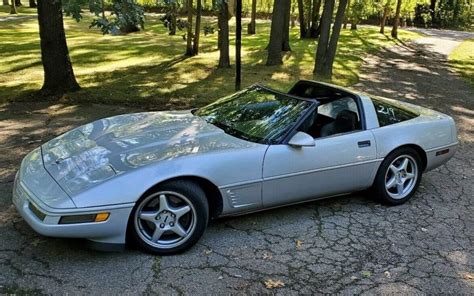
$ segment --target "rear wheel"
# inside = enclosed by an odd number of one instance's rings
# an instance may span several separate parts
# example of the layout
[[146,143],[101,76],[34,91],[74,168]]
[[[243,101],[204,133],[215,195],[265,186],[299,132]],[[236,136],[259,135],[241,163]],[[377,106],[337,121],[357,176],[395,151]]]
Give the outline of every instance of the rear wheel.
[[393,205],[398,205],[403,203],[410,199],[413,196],[417,189],[421,180],[422,170],[422,163],[419,155],[414,149],[407,147],[403,147],[389,154],[382,163],[378,171],[374,185],[374,189],[375,193],[382,202]]
[[196,243],[203,234],[208,222],[209,212],[206,196],[201,188],[193,182],[183,181],[173,181],[159,186],[155,191],[145,196],[138,201],[131,215],[129,226],[129,235],[138,246],[144,250],[151,253],[161,255],[174,254],[182,252],[188,249]]

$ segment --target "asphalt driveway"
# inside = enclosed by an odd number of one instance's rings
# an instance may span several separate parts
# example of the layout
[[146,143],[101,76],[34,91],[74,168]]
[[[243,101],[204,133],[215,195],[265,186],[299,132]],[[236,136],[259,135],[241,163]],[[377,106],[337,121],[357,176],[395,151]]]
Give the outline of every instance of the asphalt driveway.
[[266,294],[361,293],[396,294],[427,293],[473,294],[474,288],[474,125],[474,91],[446,65],[447,44],[464,38],[448,32],[429,31],[432,36],[418,40],[416,44],[401,44],[366,59],[358,89],[427,106],[452,115],[458,124],[461,143],[458,153],[448,164],[424,175],[419,191],[409,203],[395,207],[381,206],[369,196],[359,194],[212,222],[199,244],[188,252],[180,256],[157,257],[130,250],[120,253],[101,253],[84,248],[81,241],[40,237],[34,233],[15,211],[11,203],[12,181],[22,157],[41,143],[68,129],[97,118],[135,110],[113,106],[91,105],[70,106],[44,103],[14,103],[0,106],[0,293],[134,294],[138,293],[167,294]]

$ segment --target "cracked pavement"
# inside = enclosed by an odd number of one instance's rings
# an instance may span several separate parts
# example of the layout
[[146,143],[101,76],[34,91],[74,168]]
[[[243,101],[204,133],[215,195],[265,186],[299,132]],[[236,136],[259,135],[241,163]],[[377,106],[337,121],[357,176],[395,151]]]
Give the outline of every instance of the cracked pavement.
[[[473,90],[447,66],[445,55],[452,49],[446,48],[446,37],[456,41],[461,37],[433,32],[433,36],[387,49],[365,59],[361,79],[355,88],[371,93],[408,101],[444,112],[454,117],[458,125],[460,146],[454,158],[445,165],[424,175],[418,193],[406,204],[394,207],[382,206],[365,192],[238,217],[213,221],[198,244],[185,254],[158,258],[132,249],[119,253],[103,253],[87,249],[80,240],[46,238],[35,234],[16,212],[10,202],[14,175],[23,156],[41,143],[71,128],[98,118],[137,110],[103,105],[83,105],[73,106],[56,103],[38,102],[9,103],[0,107],[0,293],[71,294],[97,293],[120,294],[317,294],[328,293],[353,294],[472,294],[474,290],[474,191],[474,111]],[[264,282],[271,280],[283,282],[283,287],[267,289]]]

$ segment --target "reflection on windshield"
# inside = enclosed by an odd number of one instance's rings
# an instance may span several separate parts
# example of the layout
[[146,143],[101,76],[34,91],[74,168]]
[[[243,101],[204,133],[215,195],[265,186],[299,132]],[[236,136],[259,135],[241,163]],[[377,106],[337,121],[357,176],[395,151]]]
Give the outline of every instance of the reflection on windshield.
[[221,99],[196,111],[195,115],[202,117],[207,121],[222,129],[227,133],[243,139],[255,142],[270,144],[279,142],[286,133],[302,114],[310,107],[311,103],[307,101],[295,99],[263,88],[258,86],[254,86],[230,96]]

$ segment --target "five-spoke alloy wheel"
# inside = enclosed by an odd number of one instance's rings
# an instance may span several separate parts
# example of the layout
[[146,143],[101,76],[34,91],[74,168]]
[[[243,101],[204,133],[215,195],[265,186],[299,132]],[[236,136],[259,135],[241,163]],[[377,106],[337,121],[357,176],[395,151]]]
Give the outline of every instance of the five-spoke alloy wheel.
[[133,211],[129,225],[129,234],[140,247],[152,253],[161,255],[168,254],[175,254],[184,251],[193,245],[202,235],[207,225],[209,213],[207,200],[203,191],[197,184],[191,182],[179,180],[163,184],[150,193],[141,198],[137,203]]
[[416,183],[418,175],[418,167],[416,161],[409,155],[401,155],[394,160],[390,165],[388,170],[386,172],[385,181],[387,193],[394,199],[401,199],[411,193]]
[[402,147],[389,154],[384,160],[379,168],[374,185],[375,194],[384,202],[393,205],[401,204],[407,201],[415,192],[421,179],[422,163],[419,154],[413,149],[409,147]]

